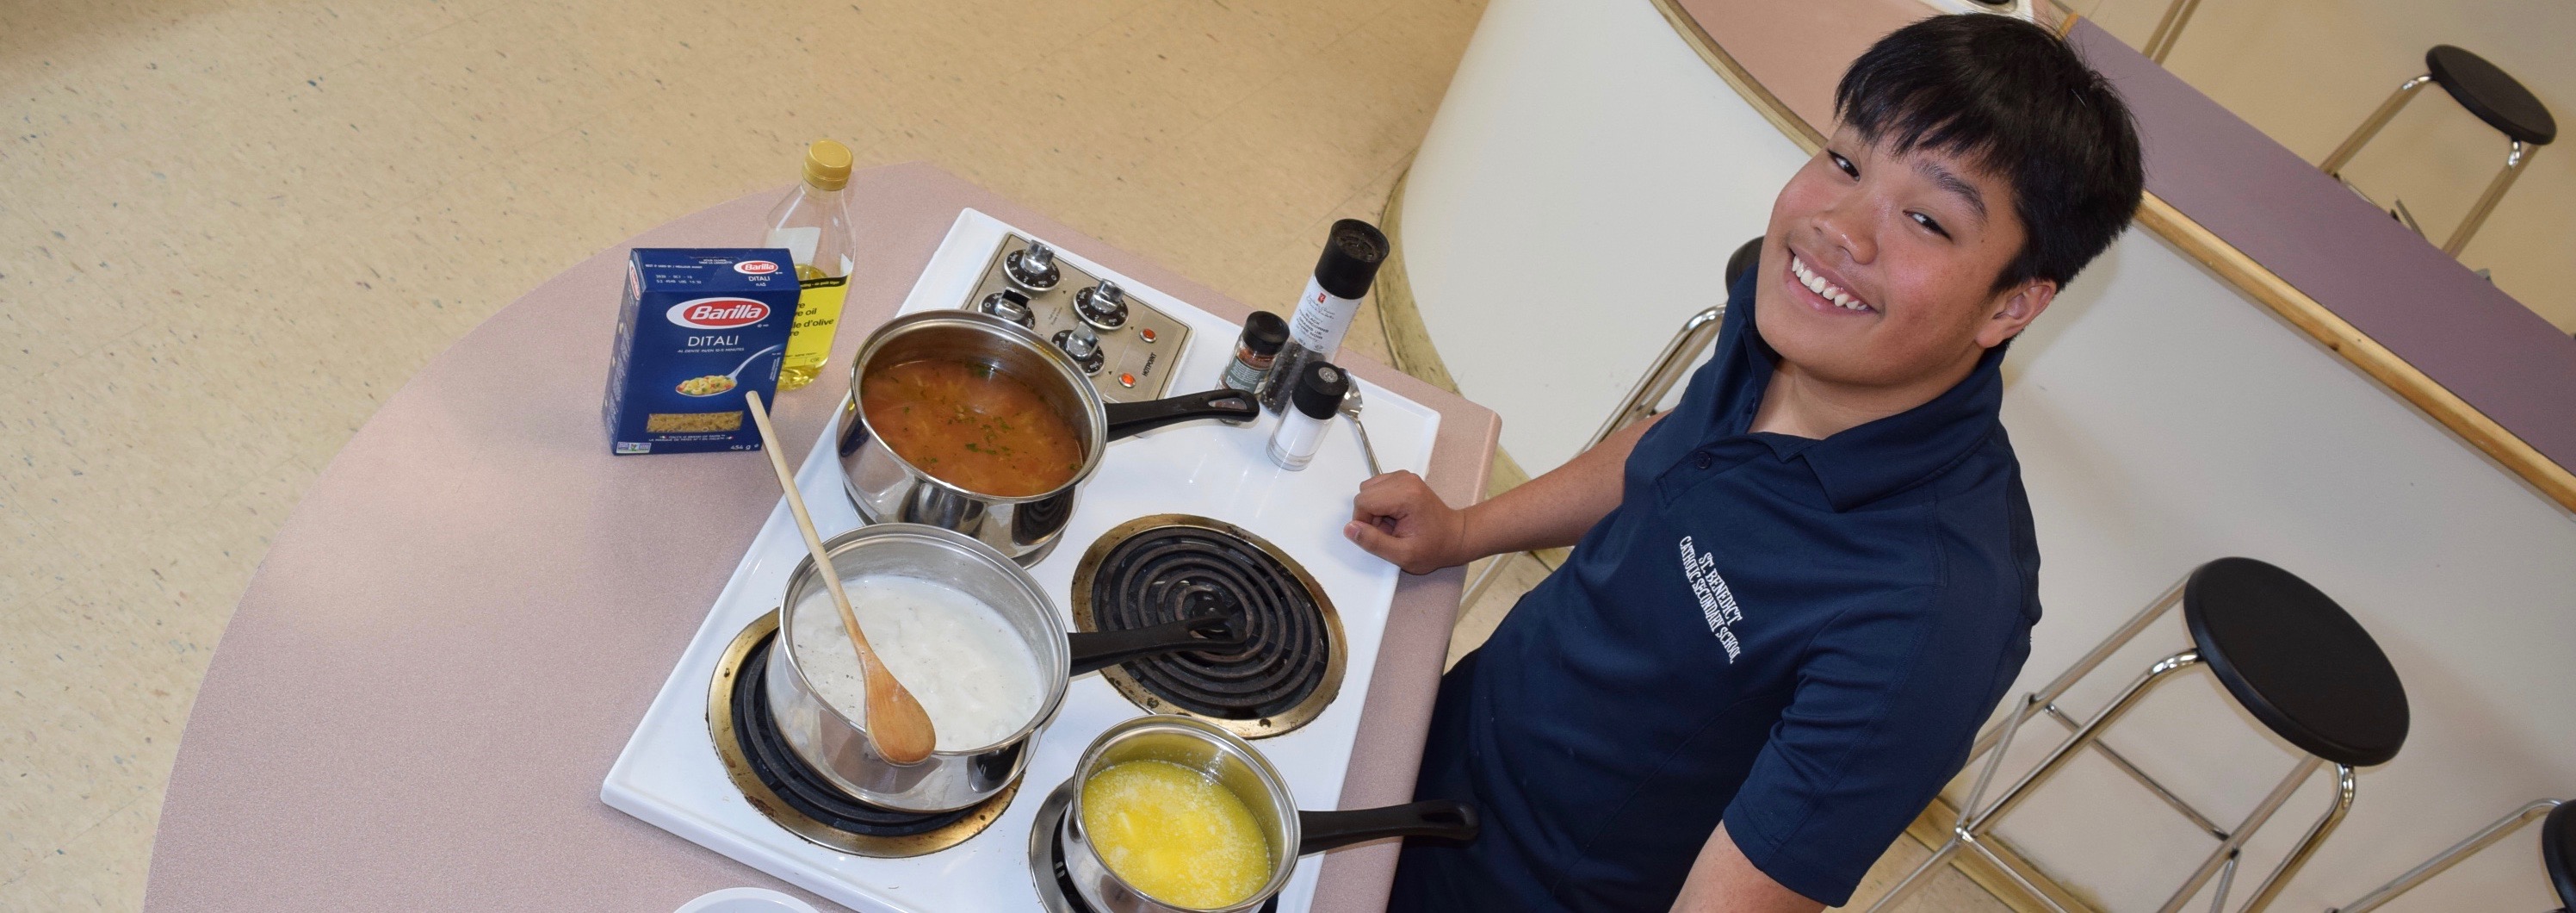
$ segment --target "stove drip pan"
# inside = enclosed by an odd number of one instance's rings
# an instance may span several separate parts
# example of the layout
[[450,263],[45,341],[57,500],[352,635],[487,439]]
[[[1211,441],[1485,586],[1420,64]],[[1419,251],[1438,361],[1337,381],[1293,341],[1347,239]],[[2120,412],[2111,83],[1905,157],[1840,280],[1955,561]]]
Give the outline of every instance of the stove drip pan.
[[833,786],[792,751],[775,726],[766,696],[765,677],[760,673],[775,642],[779,616],[774,610],[744,629],[728,647],[711,682],[707,717],[712,740],[729,778],[752,805],[777,824],[804,839],[827,848],[860,856],[895,858],[928,854],[963,843],[999,818],[1019,788],[1016,783],[982,804],[951,812],[921,813],[889,809],[859,801]]
[[[1061,839],[1060,823],[1069,810],[1076,785],[1070,779],[1052,791],[1044,800],[1036,813],[1030,833],[1028,851],[1029,870],[1042,906],[1049,913],[1096,913],[1093,907],[1080,896],[1066,865]],[[1280,903],[1275,894],[1258,909],[1258,913],[1276,913]]]
[[1129,630],[1180,620],[1215,606],[1236,614],[1251,643],[1235,652],[1191,651],[1138,658],[1101,670],[1120,694],[1147,711],[1195,716],[1250,740],[1279,735],[1313,721],[1336,696],[1344,674],[1346,646],[1338,615],[1307,572],[1274,546],[1233,525],[1203,517],[1167,513],[1133,520],[1114,528],[1093,543],[1076,568],[1070,591],[1075,626],[1082,631]]

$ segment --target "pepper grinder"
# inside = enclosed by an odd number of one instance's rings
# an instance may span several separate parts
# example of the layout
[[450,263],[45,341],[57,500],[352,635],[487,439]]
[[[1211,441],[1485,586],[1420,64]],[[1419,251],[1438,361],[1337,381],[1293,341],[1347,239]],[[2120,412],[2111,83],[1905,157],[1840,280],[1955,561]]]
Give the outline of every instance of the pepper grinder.
[[1364,297],[1392,247],[1384,234],[1369,222],[1344,218],[1333,225],[1317,265],[1288,321],[1289,336],[1256,395],[1266,411],[1283,411],[1291,388],[1309,362],[1328,362],[1335,357]]

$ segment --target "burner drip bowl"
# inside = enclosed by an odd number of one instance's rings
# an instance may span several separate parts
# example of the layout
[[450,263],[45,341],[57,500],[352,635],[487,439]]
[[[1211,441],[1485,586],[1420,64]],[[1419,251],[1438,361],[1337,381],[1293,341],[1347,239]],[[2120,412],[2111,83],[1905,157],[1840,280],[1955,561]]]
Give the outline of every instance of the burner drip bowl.
[[1151,711],[1184,713],[1206,719],[1249,739],[1280,734],[1309,722],[1336,695],[1342,674],[1344,647],[1338,619],[1311,579],[1273,547],[1228,524],[1202,518],[1166,515],[1135,520],[1108,533],[1087,553],[1074,582],[1076,626],[1087,631],[1135,630],[1215,612],[1225,614],[1250,643],[1236,651],[1186,651],[1133,659],[1103,671],[1128,699]]
[[882,808],[854,799],[833,786],[791,749],[777,729],[767,697],[766,676],[756,672],[764,667],[778,639],[772,635],[754,648],[742,667],[748,674],[737,677],[734,690],[735,733],[756,776],[789,806],[835,829],[871,836],[900,837],[920,835],[952,824],[975,811],[974,807],[950,812],[922,813]]
[[795,753],[778,730],[768,702],[763,670],[776,644],[777,612],[772,612],[745,629],[730,645],[711,684],[708,721],[717,752],[729,778],[751,804],[776,823],[810,842],[845,853],[880,858],[898,858],[925,854],[963,843],[999,818],[1017,791],[1015,784],[981,804],[950,812],[923,813],[890,809],[863,802],[840,791]]

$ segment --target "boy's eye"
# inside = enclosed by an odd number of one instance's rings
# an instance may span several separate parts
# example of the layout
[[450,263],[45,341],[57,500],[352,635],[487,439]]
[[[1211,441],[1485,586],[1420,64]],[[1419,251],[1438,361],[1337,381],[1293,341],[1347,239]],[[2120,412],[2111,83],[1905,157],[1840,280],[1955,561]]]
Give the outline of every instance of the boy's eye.
[[1908,216],[1926,228],[1946,238],[1951,235],[1934,219],[1928,215],[1920,212],[1907,212]]
[[1827,155],[1837,168],[1849,176],[1855,178],[1859,176],[1858,169],[1845,157],[1836,153],[1828,152]]

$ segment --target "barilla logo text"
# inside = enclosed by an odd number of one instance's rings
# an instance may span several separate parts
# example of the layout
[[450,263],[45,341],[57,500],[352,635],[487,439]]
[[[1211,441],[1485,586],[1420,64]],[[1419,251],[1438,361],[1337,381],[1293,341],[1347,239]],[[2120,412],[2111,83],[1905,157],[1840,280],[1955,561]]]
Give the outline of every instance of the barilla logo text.
[[733,264],[734,271],[748,275],[763,275],[776,272],[780,267],[775,262],[764,260],[747,260]]
[[757,301],[742,298],[725,297],[697,299],[680,303],[668,309],[666,316],[671,323],[687,327],[702,329],[729,329],[757,323],[768,317],[771,312],[770,306]]

